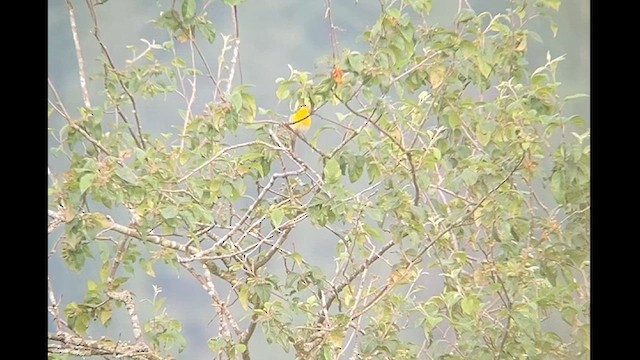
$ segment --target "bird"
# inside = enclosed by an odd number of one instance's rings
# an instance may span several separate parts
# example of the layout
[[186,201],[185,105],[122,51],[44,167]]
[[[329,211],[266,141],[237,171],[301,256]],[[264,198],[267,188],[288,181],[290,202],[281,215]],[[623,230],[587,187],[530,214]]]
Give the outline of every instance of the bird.
[[[291,120],[288,124],[290,128],[300,136],[304,135],[308,131],[310,127],[312,122],[311,115],[311,111],[307,105],[303,105],[291,116]],[[291,142],[291,148],[293,149],[295,142],[297,136],[293,136]]]

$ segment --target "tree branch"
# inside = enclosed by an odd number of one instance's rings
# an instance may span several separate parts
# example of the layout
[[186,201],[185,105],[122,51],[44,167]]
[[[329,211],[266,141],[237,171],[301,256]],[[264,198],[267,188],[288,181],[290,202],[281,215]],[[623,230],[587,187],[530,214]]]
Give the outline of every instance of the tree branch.
[[91,105],[89,95],[86,84],[86,79],[84,67],[84,63],[82,54],[80,44],[75,17],[73,5],[71,0],[66,0],[73,40],[76,51],[76,57],[78,65],[79,79],[83,97],[84,105],[87,109],[91,109]]
[[134,359],[153,360],[169,360],[169,358],[165,358],[155,353],[144,344],[140,343],[132,344],[120,341],[115,342],[109,339],[92,340],[83,338],[79,336],[64,332],[60,331],[56,333],[48,333],[48,340],[58,342],[58,344],[48,343],[48,353],[67,354],[81,356],[101,356],[130,357]]

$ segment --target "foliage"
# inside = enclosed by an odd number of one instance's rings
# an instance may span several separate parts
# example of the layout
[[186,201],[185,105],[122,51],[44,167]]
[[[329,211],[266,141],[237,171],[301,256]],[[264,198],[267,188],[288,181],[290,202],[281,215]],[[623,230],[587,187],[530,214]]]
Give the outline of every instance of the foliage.
[[[49,105],[66,123],[51,132],[60,143],[50,152],[68,159],[66,171],[51,175],[51,228],[63,223],[63,234],[55,244],[70,270],[87,273],[90,263],[99,263],[100,271],[88,281],[85,298],[58,300],[50,286],[50,311],[59,333],[50,336],[49,354],[101,355],[106,350],[86,337],[89,328],[110,327],[115,312],[129,316],[132,336],[112,351],[155,359],[175,357],[189,343],[162,298],[154,299],[152,316],[140,317],[131,279],[144,273],[153,278],[158,268],[166,266],[194,278],[210,298],[217,329],[206,345],[218,358],[250,358],[253,334],[260,330],[269,342],[302,359],[360,358],[529,359],[587,358],[589,353],[590,152],[589,131],[581,117],[563,114],[565,105],[577,96],[561,97],[555,70],[564,57],[547,56],[545,65],[532,70],[526,59],[529,41],[540,37],[526,26],[529,20],[558,9],[560,1],[514,1],[504,13],[475,12],[471,7],[461,7],[452,27],[428,25],[431,0],[383,1],[378,20],[361,34],[368,50],[335,52],[329,70],[312,73],[291,68],[290,77],[277,79],[277,98],[293,105],[311,103],[315,127],[293,150],[287,144],[292,135],[273,110],[259,108],[249,86],[237,84],[237,38],[217,33],[203,3],[185,0],[157,17],[152,24],[171,33],[172,40],[160,45],[152,43],[123,67],[116,67],[104,46],[102,50],[104,94],[87,94],[77,116],[69,114],[51,85]],[[143,129],[153,121],[138,114],[137,100],[178,93],[184,98],[181,133],[153,137]],[[223,42],[218,74],[178,55],[176,48],[188,45],[196,58],[200,41]],[[306,240],[334,243],[333,271],[310,261],[300,249]],[[563,320],[566,330],[549,330],[545,324],[556,315]],[[205,111],[199,112],[192,105],[194,96],[209,98]],[[214,90],[208,94],[191,85],[209,81]],[[233,11],[252,2],[224,1]],[[317,162],[304,161],[300,149],[308,149]],[[124,211],[131,218],[128,224],[115,221]],[[313,237],[294,230],[314,228]],[[250,141],[237,142],[237,134],[249,135]],[[94,7],[91,16],[111,6]]]

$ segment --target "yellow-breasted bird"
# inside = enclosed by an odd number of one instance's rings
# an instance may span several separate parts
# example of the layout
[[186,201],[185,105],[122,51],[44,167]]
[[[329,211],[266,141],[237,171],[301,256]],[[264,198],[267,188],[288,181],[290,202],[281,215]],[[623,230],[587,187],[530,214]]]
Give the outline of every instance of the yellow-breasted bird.
[[[302,135],[308,131],[310,127],[312,122],[311,117],[311,111],[307,105],[303,105],[291,116],[291,120],[288,124],[298,135]],[[293,150],[297,136],[295,134],[292,137],[291,146]]]

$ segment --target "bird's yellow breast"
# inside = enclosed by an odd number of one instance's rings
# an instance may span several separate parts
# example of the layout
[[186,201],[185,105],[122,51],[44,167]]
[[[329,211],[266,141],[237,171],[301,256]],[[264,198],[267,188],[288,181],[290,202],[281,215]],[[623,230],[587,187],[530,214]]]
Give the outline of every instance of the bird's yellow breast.
[[293,130],[300,134],[304,133],[310,128],[311,124],[311,114],[309,109],[306,105],[302,105],[291,117],[291,121],[289,124]]

